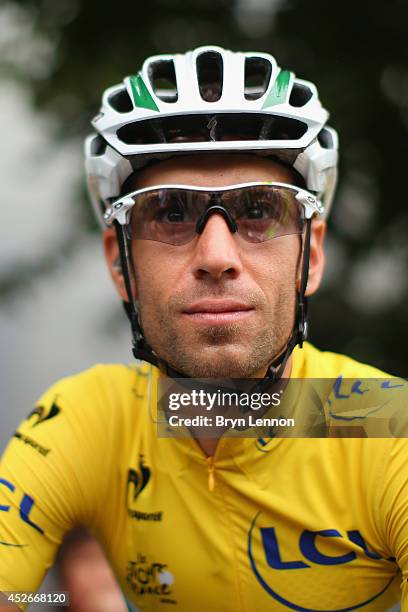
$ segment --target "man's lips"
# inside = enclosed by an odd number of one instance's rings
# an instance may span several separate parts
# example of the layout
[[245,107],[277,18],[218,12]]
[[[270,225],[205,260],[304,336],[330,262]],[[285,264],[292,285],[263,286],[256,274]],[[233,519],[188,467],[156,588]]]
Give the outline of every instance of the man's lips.
[[189,306],[183,310],[183,314],[189,316],[190,320],[198,322],[215,324],[230,323],[245,318],[254,311],[253,306],[233,300],[203,300]]
[[203,313],[219,313],[254,310],[252,306],[239,302],[231,300],[204,300],[191,305],[183,310],[184,313],[188,314]]

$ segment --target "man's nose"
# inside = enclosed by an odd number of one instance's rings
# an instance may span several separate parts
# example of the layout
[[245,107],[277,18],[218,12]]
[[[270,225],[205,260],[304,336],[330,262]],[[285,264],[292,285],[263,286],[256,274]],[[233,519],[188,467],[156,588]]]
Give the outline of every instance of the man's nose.
[[242,264],[236,237],[237,233],[232,233],[222,215],[214,213],[209,218],[202,232],[199,236],[196,244],[193,263],[194,273],[198,278],[202,278],[208,275],[215,280],[220,280],[223,275],[232,278],[236,278],[242,270]]

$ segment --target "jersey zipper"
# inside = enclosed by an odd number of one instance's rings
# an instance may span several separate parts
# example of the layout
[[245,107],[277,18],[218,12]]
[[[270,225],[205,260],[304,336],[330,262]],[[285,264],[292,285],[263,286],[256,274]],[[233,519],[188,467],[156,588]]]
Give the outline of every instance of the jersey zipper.
[[215,469],[214,462],[214,456],[210,456],[205,460],[207,461],[208,471],[208,488],[211,493],[214,489],[215,485],[215,481],[214,470]]

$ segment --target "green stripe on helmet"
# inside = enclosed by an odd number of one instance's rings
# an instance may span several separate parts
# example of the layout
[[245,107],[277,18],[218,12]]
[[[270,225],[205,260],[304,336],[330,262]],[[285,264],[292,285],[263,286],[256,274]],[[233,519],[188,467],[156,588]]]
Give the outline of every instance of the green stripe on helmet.
[[139,73],[138,75],[129,77],[129,81],[131,86],[134,102],[136,106],[153,110],[159,112],[159,108],[158,108],[145,83],[141,75]]
[[283,103],[286,101],[287,93],[290,81],[291,72],[287,70],[282,70],[279,74],[270,90],[266,99],[262,107],[262,109],[275,105]]

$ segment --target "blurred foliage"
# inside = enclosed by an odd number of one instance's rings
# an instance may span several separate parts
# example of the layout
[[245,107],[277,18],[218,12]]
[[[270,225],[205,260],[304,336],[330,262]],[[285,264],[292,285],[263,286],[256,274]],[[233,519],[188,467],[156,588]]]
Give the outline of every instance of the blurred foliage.
[[[35,34],[50,44],[49,59],[44,70],[33,70],[29,61],[13,67],[12,59],[0,63],[32,87],[36,107],[52,114],[58,119],[58,138],[85,135],[89,130],[89,120],[97,110],[101,92],[108,86],[121,81],[125,74],[134,73],[147,55],[186,50],[202,44],[218,44],[233,49],[261,50],[274,54],[281,66],[291,68],[300,77],[317,82],[324,105],[331,110],[331,123],[339,131],[341,150],[340,180],[337,201],[331,222],[334,263],[331,274],[311,308],[312,338],[318,345],[334,350],[343,351],[402,375],[407,375],[408,314],[407,249],[408,222],[407,205],[403,178],[408,158],[408,50],[407,39],[408,3],[404,0],[383,3],[378,0],[344,0],[340,2],[288,0],[152,0],[147,4],[136,2],[102,4],[94,0],[8,0],[8,4],[24,11]],[[381,253],[388,263],[383,268]]]

